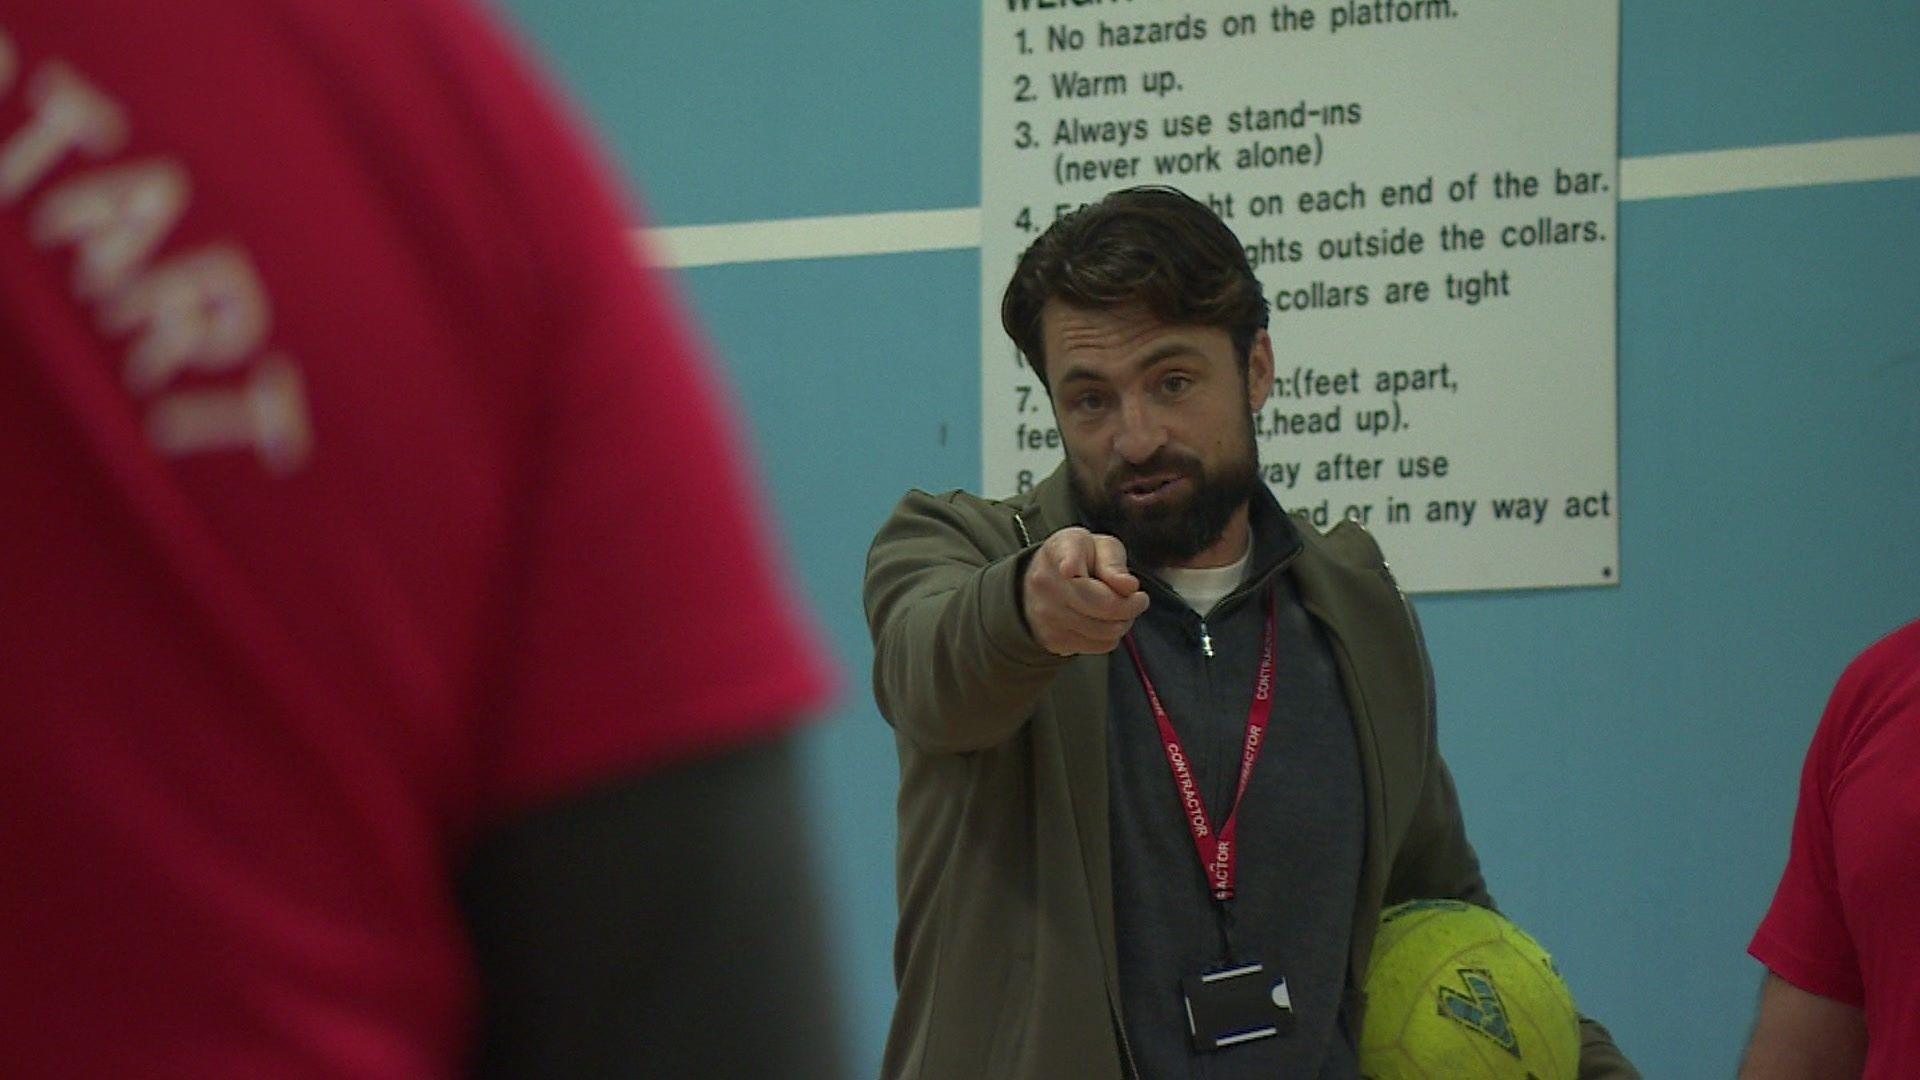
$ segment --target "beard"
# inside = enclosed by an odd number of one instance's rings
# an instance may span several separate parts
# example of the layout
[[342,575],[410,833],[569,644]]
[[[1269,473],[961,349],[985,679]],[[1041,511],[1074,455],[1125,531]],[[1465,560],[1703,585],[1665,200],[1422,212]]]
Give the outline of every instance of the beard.
[[[1130,563],[1153,567],[1175,565],[1190,560],[1219,541],[1235,512],[1248,503],[1259,482],[1256,448],[1249,414],[1242,451],[1218,463],[1210,471],[1197,455],[1164,447],[1145,462],[1135,465],[1121,461],[1094,485],[1075,467],[1069,469],[1070,490],[1093,531],[1116,536],[1126,547]],[[1125,485],[1147,477],[1173,473],[1190,480],[1191,492],[1186,498],[1147,508],[1126,508],[1120,494]]]

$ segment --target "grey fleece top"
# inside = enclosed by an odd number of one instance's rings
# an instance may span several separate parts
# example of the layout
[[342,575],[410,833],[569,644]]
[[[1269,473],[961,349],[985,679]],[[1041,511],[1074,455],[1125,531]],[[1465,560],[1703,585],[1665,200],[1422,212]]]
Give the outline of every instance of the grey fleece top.
[[[1363,784],[1351,720],[1329,644],[1302,606],[1287,566],[1300,544],[1289,522],[1263,489],[1253,502],[1254,550],[1247,580],[1202,617],[1149,573],[1141,574],[1153,601],[1133,630],[1150,676],[1194,765],[1209,821],[1218,829],[1232,804],[1264,627],[1266,594],[1275,600],[1276,658],[1274,707],[1265,743],[1239,810],[1238,894],[1224,912],[1208,893],[1150,708],[1128,651],[1116,648],[1109,669],[1109,803],[1117,957],[1126,1033],[1143,1078],[1161,1080],[1294,1077],[1348,1080],[1356,1075],[1355,1049],[1339,1018],[1364,841]],[[1255,961],[1287,978],[1297,1021],[1292,1033],[1205,1053],[1192,1050],[1180,985],[1183,977]]]

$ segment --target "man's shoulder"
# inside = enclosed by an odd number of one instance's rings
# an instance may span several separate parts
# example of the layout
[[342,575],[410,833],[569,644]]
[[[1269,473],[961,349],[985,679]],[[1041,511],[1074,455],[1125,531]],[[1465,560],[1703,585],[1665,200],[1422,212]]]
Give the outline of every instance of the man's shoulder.
[[904,525],[934,525],[962,531],[985,548],[1009,553],[1036,543],[1071,521],[1071,513],[1065,500],[1066,480],[1058,471],[1026,490],[1002,497],[992,497],[959,488],[935,492],[914,487],[901,498],[880,533],[880,539]]
[[1311,560],[1319,560],[1343,569],[1385,574],[1391,581],[1389,565],[1377,540],[1363,525],[1350,519],[1342,519],[1322,533],[1305,511],[1297,510],[1289,512],[1289,520],[1301,542],[1301,557]]
[[1291,520],[1300,542],[1300,550],[1288,567],[1307,607],[1331,624],[1340,637],[1351,644],[1365,642],[1398,648],[1410,642],[1418,646],[1419,636],[1412,610],[1374,536],[1358,522],[1342,521],[1322,532],[1302,514],[1294,513]]
[[991,497],[963,489],[932,491],[916,487],[908,490],[895,506],[892,516],[937,515],[969,520],[984,520],[1004,518],[1014,514],[1031,515],[1034,510],[1031,493],[1007,497]]
[[1030,496],[992,497],[964,489],[949,489],[936,492],[917,487],[908,489],[900,501],[900,509],[916,509],[940,505],[947,506],[960,513],[991,513],[997,508],[1015,508],[1030,502]]
[[945,558],[957,555],[990,561],[1016,552],[1042,537],[1032,522],[1033,508],[1027,497],[991,498],[961,489],[932,492],[914,487],[902,496],[874,537],[869,563],[886,551],[893,558]]

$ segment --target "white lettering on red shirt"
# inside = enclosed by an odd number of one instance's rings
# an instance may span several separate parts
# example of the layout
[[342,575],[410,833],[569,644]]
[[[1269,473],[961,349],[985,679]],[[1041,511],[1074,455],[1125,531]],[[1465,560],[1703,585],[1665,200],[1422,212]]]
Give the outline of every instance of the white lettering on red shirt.
[[183,391],[161,398],[150,415],[148,429],[152,443],[164,453],[179,456],[225,449],[253,448],[271,471],[284,472],[297,468],[308,457],[312,446],[300,369],[281,355],[272,355],[260,364],[242,389],[214,389]]
[[60,183],[48,192],[34,211],[31,232],[33,242],[44,248],[64,245],[76,247],[75,293],[88,299],[100,298],[121,289],[140,268],[146,265],[184,213],[189,197],[189,182],[184,169],[174,161],[158,160],[100,169]]
[[30,122],[0,146],[0,202],[13,203],[42,180],[67,154],[78,149],[95,158],[103,158],[120,150],[127,138],[127,124],[119,105],[64,63],[55,59],[44,64],[29,81],[28,97],[33,108]]
[[[130,121],[120,104],[62,59],[47,59],[24,83],[29,119],[0,142],[0,207],[30,201],[29,236],[44,251],[72,251],[74,297],[93,308],[102,333],[130,337],[120,379],[144,413],[152,447],[170,457],[250,449],[271,473],[298,471],[312,453],[313,433],[300,366],[283,351],[271,351],[272,303],[252,259],[240,243],[223,241],[168,254],[166,244],[189,208],[193,183],[186,164],[166,158],[114,163],[130,139]],[[0,98],[19,90],[20,54],[12,38],[0,27]],[[60,180],[35,197],[33,191],[76,155],[102,162],[101,167]],[[178,386],[181,375],[189,370],[235,381]]]
[[116,296],[102,312],[102,326],[110,332],[140,334],[127,354],[124,375],[129,390],[151,393],[172,381],[183,370],[190,367],[216,371],[233,368],[255,353],[264,342],[269,325],[270,311],[267,296],[246,253],[232,246],[222,245],[168,258]]

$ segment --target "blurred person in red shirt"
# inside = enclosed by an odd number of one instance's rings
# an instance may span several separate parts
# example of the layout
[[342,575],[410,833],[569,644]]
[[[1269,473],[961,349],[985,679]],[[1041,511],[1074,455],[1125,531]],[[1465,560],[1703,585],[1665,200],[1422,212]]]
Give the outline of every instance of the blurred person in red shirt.
[[791,725],[822,702],[830,676],[779,572],[724,403],[664,284],[634,259],[630,214],[528,63],[490,21],[456,0],[69,0],[0,13],[0,780],[0,1053],[7,1076],[308,1077],[834,1075],[840,1041],[804,851]]

